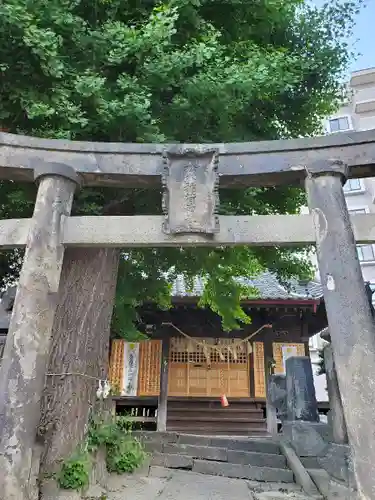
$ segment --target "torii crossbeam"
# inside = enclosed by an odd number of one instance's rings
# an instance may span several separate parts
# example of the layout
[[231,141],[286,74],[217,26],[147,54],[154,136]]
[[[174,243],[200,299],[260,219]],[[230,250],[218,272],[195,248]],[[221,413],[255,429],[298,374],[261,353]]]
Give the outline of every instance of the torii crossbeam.
[[4,133],[0,133],[0,178],[33,182],[34,178],[33,169],[41,161],[63,163],[72,167],[82,178],[85,185],[153,188],[160,187],[164,162],[163,157],[166,152],[183,154],[188,151],[198,153],[216,150],[219,156],[218,170],[221,188],[237,188],[241,189],[251,186],[271,186],[301,182],[305,177],[305,166],[318,160],[337,159],[345,163],[349,169],[349,177],[373,177],[375,172],[375,139],[374,130],[369,131],[334,134],[316,138],[221,144],[133,144],[85,142],[41,139]]
[[[361,499],[375,498],[375,327],[366,295],[355,243],[375,242],[375,215],[357,215],[350,220],[341,184],[349,177],[375,177],[375,130],[365,132],[333,135],[321,138],[234,144],[166,145],[113,144],[48,140],[0,133],[0,178],[39,183],[33,218],[29,219],[0,221],[0,248],[26,247],[25,255],[0,374],[0,471],[0,499],[28,500],[28,481],[31,465],[31,452],[39,419],[39,405],[44,382],[64,250],[65,246],[108,247],[162,246],[283,245],[316,244],[330,331],[350,440],[354,453],[355,471]],[[76,185],[163,189],[164,216],[102,217],[69,217]],[[219,188],[239,188],[304,183],[311,215],[291,216],[219,216]]]

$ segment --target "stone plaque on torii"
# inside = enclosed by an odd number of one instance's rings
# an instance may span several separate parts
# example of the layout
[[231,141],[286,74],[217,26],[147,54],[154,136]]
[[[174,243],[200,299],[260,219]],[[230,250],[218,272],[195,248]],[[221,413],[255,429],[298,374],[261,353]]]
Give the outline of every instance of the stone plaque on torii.
[[[320,138],[233,144],[199,145],[157,145],[115,144],[46,140],[0,133],[0,179],[39,182],[33,218],[0,221],[0,248],[22,247],[26,249],[0,374],[0,498],[26,500],[28,479],[31,467],[31,452],[39,420],[39,404],[43,388],[64,251],[67,246],[96,247],[186,246],[287,245],[316,244],[319,264],[338,377],[350,442],[353,448],[356,474],[360,498],[375,498],[375,392],[373,387],[375,376],[375,327],[366,295],[355,243],[375,243],[375,213],[349,217],[342,186],[347,177],[375,177],[375,130]],[[76,185],[157,188],[163,187],[163,216],[146,216],[70,217],[72,201]],[[218,187],[243,189],[252,186],[272,186],[304,183],[311,215],[218,216]]]

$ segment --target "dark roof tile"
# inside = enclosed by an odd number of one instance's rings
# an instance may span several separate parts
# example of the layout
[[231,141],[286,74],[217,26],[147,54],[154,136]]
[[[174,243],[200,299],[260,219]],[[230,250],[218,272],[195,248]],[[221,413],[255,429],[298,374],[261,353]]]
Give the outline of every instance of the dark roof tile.
[[[303,283],[294,278],[288,281],[287,286],[282,285],[274,274],[270,272],[266,272],[252,279],[244,278],[239,278],[239,282],[251,287],[255,287],[259,292],[259,298],[265,300],[317,300],[323,297],[323,291],[320,283],[312,281]],[[172,297],[197,297],[201,296],[204,288],[204,279],[200,277],[195,278],[193,290],[189,290],[183,277],[179,276],[172,285]]]

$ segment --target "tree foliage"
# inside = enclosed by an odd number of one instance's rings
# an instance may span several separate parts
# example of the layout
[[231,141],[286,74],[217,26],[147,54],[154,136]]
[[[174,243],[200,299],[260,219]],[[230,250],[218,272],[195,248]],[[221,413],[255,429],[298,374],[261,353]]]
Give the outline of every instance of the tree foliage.
[[[342,94],[341,77],[352,55],[347,40],[361,0],[331,1],[320,9],[298,0],[8,0],[0,4],[0,122],[2,128],[14,133],[74,140],[141,142],[208,142],[249,141],[314,135],[320,130],[321,118],[334,110]],[[279,248],[209,249],[145,249],[126,252],[121,263],[114,328],[118,333],[131,331],[137,306],[147,299],[157,300],[162,307],[169,307],[170,280],[179,273],[190,279],[196,274],[206,277],[206,288],[201,304],[210,306],[223,317],[224,326],[229,329],[248,319],[239,306],[240,295],[249,293],[233,281],[236,276],[251,276],[266,268],[276,271],[282,277],[308,274],[309,268],[305,254]],[[74,214],[161,214],[160,193],[156,191],[86,188],[75,197]],[[304,201],[303,191],[286,185],[281,188],[258,188],[221,192],[221,214],[253,214],[296,213]],[[0,186],[0,218],[22,217],[31,215],[35,188],[3,181]],[[3,276],[17,273],[18,255],[2,253],[0,260],[0,270]]]

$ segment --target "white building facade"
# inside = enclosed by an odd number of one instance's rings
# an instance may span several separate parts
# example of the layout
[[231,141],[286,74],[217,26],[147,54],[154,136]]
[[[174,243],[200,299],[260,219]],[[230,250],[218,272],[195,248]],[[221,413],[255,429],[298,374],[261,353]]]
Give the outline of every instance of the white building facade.
[[[375,68],[370,68],[352,73],[348,88],[348,96],[346,101],[338,111],[327,119],[325,126],[327,134],[375,129]],[[370,213],[375,212],[375,178],[348,180],[344,187],[347,204],[350,213]],[[328,397],[326,389],[326,379],[324,375],[318,376],[319,351],[324,346],[324,342],[318,335],[310,339],[310,354],[313,367],[317,401],[327,401]],[[375,245],[358,245],[357,249],[364,280],[370,282],[371,287],[375,290]]]

